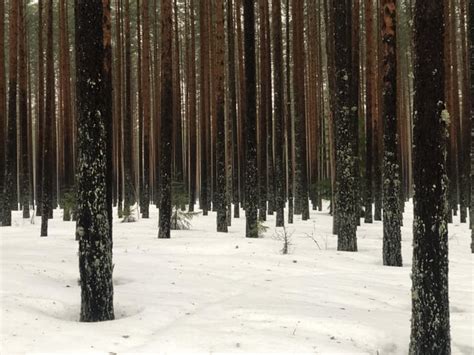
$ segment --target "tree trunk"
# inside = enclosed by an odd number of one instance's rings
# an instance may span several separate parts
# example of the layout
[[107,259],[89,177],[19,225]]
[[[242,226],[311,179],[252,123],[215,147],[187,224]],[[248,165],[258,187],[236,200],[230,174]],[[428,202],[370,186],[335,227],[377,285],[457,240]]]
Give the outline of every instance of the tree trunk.
[[189,119],[189,163],[189,210],[190,212],[194,211],[194,207],[196,199],[197,162],[198,156],[196,134],[197,127],[196,126],[197,122],[196,101],[196,64],[195,23],[195,9],[194,0],[190,0],[190,27],[191,29],[189,74],[188,80],[189,90],[189,100],[188,98],[189,105],[188,109],[189,113],[188,115]]
[[29,144],[28,140],[29,134],[28,95],[28,88],[27,84],[28,70],[26,43],[26,16],[25,12],[26,8],[24,1],[19,1],[19,15],[18,19],[19,29],[18,62],[19,79],[18,94],[19,108],[18,112],[20,132],[20,179],[21,203],[23,211],[23,218],[30,218],[30,181],[29,156]]
[[162,75],[161,100],[161,117],[162,121],[161,128],[161,150],[160,183],[161,194],[159,213],[159,233],[158,238],[170,238],[171,212],[172,212],[171,201],[171,185],[172,163],[172,145],[173,123],[173,100],[172,51],[173,41],[172,36],[173,30],[173,26],[172,0],[161,0],[161,21],[162,25],[161,32],[162,45],[161,52],[161,71]]
[[256,83],[255,79],[256,75],[255,54],[255,23],[254,2],[251,0],[244,0],[244,26],[245,68],[245,103],[246,121],[245,125],[246,129],[246,162],[245,177],[246,191],[245,195],[246,201],[246,238],[258,238],[257,213],[258,196],[257,161],[256,130]]
[[400,176],[398,150],[397,94],[397,53],[396,42],[397,34],[396,29],[397,27],[396,16],[397,6],[395,0],[383,0],[383,28],[382,26],[384,64],[383,73],[384,73],[383,108],[384,137],[383,186],[383,264],[390,266],[402,266],[401,244],[400,195]]
[[112,241],[108,195],[111,190],[107,176],[110,168],[110,145],[108,141],[112,138],[109,131],[112,119],[111,85],[104,78],[110,76],[111,63],[110,48],[107,43],[110,43],[110,5],[108,0],[76,1],[76,78],[78,133],[78,204],[76,233],[79,238],[79,260],[81,295],[81,311],[80,320],[84,322],[114,320],[112,274],[113,270],[112,255]]
[[275,152],[275,198],[276,220],[276,227],[284,227],[284,207],[285,203],[284,182],[285,169],[283,157],[284,141],[284,83],[283,60],[282,35],[281,4],[281,0],[272,0],[272,23],[273,45],[274,77],[274,102],[275,108],[274,113],[275,137],[275,142],[274,146]]
[[[5,56],[5,49],[3,45],[0,48],[0,143],[0,167],[0,225],[3,225],[4,211],[10,210],[5,209],[4,201],[5,197],[4,187],[5,175],[5,160],[6,124],[7,120],[6,103]],[[5,2],[1,0],[0,5],[0,43],[5,43]]]
[[354,138],[353,124],[351,120],[352,116],[350,111],[351,105],[351,86],[352,82],[351,73],[352,62],[351,19],[351,1],[337,1],[334,7],[335,37],[334,35],[335,52],[336,90],[336,165],[336,200],[338,224],[338,251],[357,251],[356,222],[354,215],[356,202],[354,193],[355,185],[354,171],[355,157],[353,146]]
[[19,1],[10,1],[9,26],[9,64],[8,115],[8,119],[5,146],[6,153],[5,158],[4,197],[4,213],[2,223],[3,226],[11,226],[11,211],[17,208],[17,124],[17,100],[18,92],[17,88],[18,60],[18,21]]
[[415,185],[414,206],[414,222],[412,282],[412,311],[410,349],[410,354],[450,354],[449,306],[448,289],[448,238],[446,182],[446,149],[448,116],[444,103],[444,73],[443,60],[444,10],[443,2],[435,2],[427,0],[417,0],[415,7],[415,89],[414,108],[415,112],[414,139],[416,143],[414,150],[414,181]]

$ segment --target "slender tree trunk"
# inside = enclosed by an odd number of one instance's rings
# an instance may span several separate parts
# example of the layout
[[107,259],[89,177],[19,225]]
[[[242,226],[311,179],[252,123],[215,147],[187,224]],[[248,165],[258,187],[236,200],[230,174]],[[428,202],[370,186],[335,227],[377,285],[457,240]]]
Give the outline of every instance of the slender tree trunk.
[[[469,35],[468,33],[469,39],[470,67],[470,84],[471,106],[471,120],[474,115],[474,25],[474,2],[470,0],[469,5]],[[470,218],[471,236],[472,240],[471,245],[471,250],[474,254],[474,125],[471,121],[471,134],[470,157]]]
[[18,112],[20,132],[20,177],[21,203],[23,211],[23,218],[30,218],[30,181],[29,156],[29,144],[28,140],[29,134],[28,95],[27,78],[28,80],[28,69],[26,44],[26,22],[25,5],[23,1],[19,1],[19,15],[18,19],[19,29],[18,62],[19,79],[18,94],[19,108]]
[[448,284],[448,227],[446,217],[447,207],[446,184],[447,180],[446,169],[447,114],[444,103],[444,72],[443,63],[444,7],[443,2],[435,2],[427,0],[417,0],[415,7],[415,91],[414,108],[415,112],[414,139],[416,143],[414,150],[414,181],[415,185],[414,208],[414,222],[412,282],[412,306],[410,354],[450,354],[450,338]]
[[304,80],[305,68],[304,41],[304,8],[302,0],[292,0],[292,7],[293,28],[292,45],[292,50],[294,67],[293,70],[293,93],[294,97],[295,129],[295,195],[296,199],[295,204],[295,214],[301,213],[303,221],[309,219],[308,187],[307,176],[307,153],[306,132],[305,99]]
[[81,295],[81,321],[86,322],[114,320],[112,274],[113,270],[112,255],[112,241],[109,204],[109,196],[112,187],[109,183],[108,170],[110,170],[111,144],[107,141],[112,139],[110,132],[112,117],[112,88],[108,79],[111,67],[110,38],[110,5],[108,0],[75,0],[76,24],[76,76],[78,131],[78,204],[76,233],[79,238],[79,260]]
[[190,50],[190,61],[189,65],[190,67],[188,80],[189,90],[189,108],[188,106],[189,114],[189,144],[190,147],[189,152],[189,159],[190,163],[189,168],[189,179],[190,183],[189,188],[189,210],[190,212],[194,211],[194,207],[196,199],[197,162],[198,156],[196,134],[197,127],[196,126],[197,122],[196,101],[196,68],[195,19],[195,5],[194,0],[190,0],[190,27],[191,31]]
[[216,145],[216,162],[217,186],[215,186],[215,200],[217,203],[217,232],[227,232],[227,214],[226,191],[226,172],[225,121],[225,102],[224,79],[225,40],[224,25],[224,5],[223,0],[216,0],[215,6],[216,24],[216,78],[216,88],[215,93],[217,101],[216,110],[216,124],[217,128]]
[[[7,114],[6,107],[6,93],[5,60],[5,49],[4,45],[0,45],[0,143],[0,214],[0,225],[4,225],[4,212],[9,210],[5,208],[4,202],[5,196],[4,186],[5,176],[5,162],[6,158],[5,153],[6,131]],[[5,44],[5,3],[3,0],[0,4],[0,43]]]
[[244,26],[245,68],[245,81],[246,137],[246,161],[245,178],[246,191],[245,195],[246,201],[246,238],[258,238],[257,215],[258,189],[257,189],[258,183],[256,135],[256,84],[255,80],[256,76],[255,53],[255,23],[254,2],[251,0],[244,0]]
[[375,56],[374,27],[373,20],[374,14],[373,1],[370,0],[365,3],[366,39],[366,68],[367,72],[366,79],[366,174],[365,178],[366,183],[365,200],[365,223],[373,223],[373,216],[372,212],[373,208],[373,163],[374,149],[373,140],[374,132],[373,128],[375,109],[375,91],[376,87],[375,82],[376,75],[375,68]]
[[38,93],[37,97],[38,113],[37,119],[38,133],[38,141],[36,153],[36,164],[37,168],[36,175],[36,190],[37,194],[36,209],[36,215],[41,217],[42,207],[42,196],[43,164],[44,130],[45,119],[44,114],[45,103],[44,96],[45,95],[44,91],[44,51],[43,40],[44,24],[43,17],[44,13],[43,0],[38,0],[38,29],[39,27],[38,36]]
[[284,142],[284,83],[283,60],[282,35],[281,4],[281,0],[272,0],[272,23],[273,45],[274,81],[274,86],[273,97],[275,107],[274,114],[275,136],[275,189],[276,227],[284,227],[284,207],[285,203],[284,182],[285,169],[283,156]]
[[41,237],[48,236],[48,219],[52,218],[53,208],[53,196],[54,182],[53,177],[55,149],[54,141],[53,137],[55,128],[55,109],[54,104],[55,98],[54,75],[53,44],[53,0],[48,0],[47,4],[46,35],[47,39],[46,50],[46,86],[45,109],[44,131],[43,136],[44,140],[43,151],[42,201],[41,224]]
[[173,30],[173,25],[172,0],[161,0],[161,24],[162,22],[161,35],[162,42],[161,51],[161,71],[162,75],[161,100],[161,117],[162,121],[161,128],[161,148],[160,185],[161,193],[159,213],[159,233],[158,238],[170,238],[171,214],[172,210],[171,203],[172,144],[173,124],[173,99],[172,56],[173,40],[172,36]]
[[384,150],[383,173],[384,188],[383,197],[383,261],[384,265],[393,266],[402,266],[401,243],[400,197],[399,192],[401,184],[399,175],[398,140],[397,105],[397,47],[396,49],[397,27],[396,17],[397,5],[395,0],[383,0],[383,25],[382,30],[383,42],[384,66],[383,70],[384,74],[383,107],[384,137]]
[[286,0],[286,115],[286,125],[287,152],[288,186],[288,223],[293,224],[294,206],[294,162],[293,139],[293,117],[292,106],[291,83],[291,52],[290,48],[291,44],[290,31],[290,0]]
[[11,211],[17,208],[17,131],[17,100],[18,94],[17,85],[18,63],[18,21],[19,1],[11,1],[9,13],[9,62],[8,105],[8,119],[5,146],[5,151],[4,204],[4,214],[2,222],[2,226],[11,226]]

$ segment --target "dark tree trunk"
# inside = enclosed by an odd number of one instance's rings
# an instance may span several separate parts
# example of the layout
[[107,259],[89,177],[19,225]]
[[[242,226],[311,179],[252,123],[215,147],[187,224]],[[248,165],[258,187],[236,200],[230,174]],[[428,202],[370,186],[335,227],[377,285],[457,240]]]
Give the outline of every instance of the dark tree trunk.
[[295,119],[294,117],[295,133],[295,195],[296,199],[295,204],[295,214],[302,214],[302,220],[309,219],[308,185],[307,178],[307,156],[305,102],[304,77],[305,71],[304,38],[304,13],[303,0],[292,0],[293,31],[292,41],[293,61],[294,65],[293,70],[293,94]]
[[110,47],[106,44],[110,42],[110,5],[108,0],[75,0],[76,23],[76,75],[78,142],[78,194],[76,234],[79,238],[79,260],[81,295],[81,309],[80,320],[84,322],[114,320],[112,274],[113,270],[112,255],[112,242],[109,205],[109,192],[113,186],[108,185],[110,165],[109,159],[111,146],[108,142],[111,138],[109,130],[112,119],[111,85],[109,81],[111,65]]
[[[9,210],[4,208],[4,198],[5,162],[6,124],[7,120],[6,103],[5,58],[5,47],[0,44],[0,225],[3,225],[4,211]],[[5,5],[4,1],[0,1],[0,43],[5,43]]]
[[286,132],[287,146],[286,152],[287,158],[288,180],[287,184],[288,194],[288,223],[293,224],[294,208],[294,163],[293,140],[293,119],[292,106],[291,83],[291,52],[290,48],[291,44],[290,27],[290,0],[286,0],[286,74],[286,109],[285,113],[286,119]]
[[44,136],[44,123],[45,125],[44,112],[45,105],[44,96],[44,51],[43,40],[44,24],[43,17],[44,13],[43,0],[38,0],[38,29],[39,27],[38,36],[38,93],[37,97],[38,113],[37,119],[38,133],[38,139],[36,153],[36,194],[37,198],[36,203],[36,215],[41,217],[42,207],[42,196],[43,158]]
[[444,3],[427,0],[417,0],[415,7],[415,69],[414,73],[415,87],[414,110],[415,114],[414,131],[414,182],[415,186],[414,205],[414,221],[412,283],[412,306],[410,354],[450,354],[450,335],[448,285],[448,242],[446,172],[447,112],[445,108],[443,55],[444,51],[443,39],[444,33]]
[[17,88],[18,60],[18,19],[19,1],[10,1],[9,24],[9,67],[8,100],[8,119],[5,146],[5,161],[4,194],[3,205],[4,213],[2,223],[3,226],[11,226],[11,211],[17,208],[17,128],[17,102],[18,92]]
[[188,79],[189,91],[189,115],[188,113],[189,121],[189,164],[189,211],[193,212],[196,199],[197,161],[198,157],[197,148],[196,125],[197,121],[196,104],[196,64],[195,24],[195,9],[194,0],[190,0],[190,27],[191,29],[189,75]]
[[42,191],[41,236],[47,236],[48,232],[48,219],[52,218],[53,208],[53,192],[54,186],[53,179],[53,175],[55,155],[54,135],[55,127],[54,119],[55,115],[54,98],[55,94],[54,79],[53,39],[53,1],[49,0],[47,4],[46,37],[47,37],[46,52],[46,86],[45,109],[45,114],[43,138],[43,162]]
[[266,0],[258,0],[260,21],[259,32],[259,48],[258,52],[259,56],[258,75],[259,75],[258,114],[258,142],[257,146],[258,164],[259,203],[258,205],[259,211],[259,221],[266,221],[267,207],[267,149],[267,115],[269,114],[267,108],[267,97],[266,93],[268,84],[268,80],[266,77],[267,54],[266,50],[267,44],[266,31],[265,27],[266,23],[266,13],[265,8],[269,6]]
[[201,166],[200,175],[201,179],[200,194],[200,203],[204,215],[208,215],[209,200],[208,181],[210,177],[208,175],[208,165],[209,163],[207,158],[208,144],[207,134],[210,108],[209,93],[210,88],[209,79],[210,58],[209,55],[209,19],[208,2],[200,1],[200,14],[199,18],[200,36],[200,123],[200,140],[201,144],[200,149],[201,154],[200,158]]
[[366,183],[365,190],[365,223],[373,223],[373,158],[374,154],[373,137],[374,133],[373,126],[375,110],[375,80],[376,76],[375,57],[374,28],[373,20],[374,12],[373,1],[367,1],[365,5],[366,37],[366,116],[366,172],[365,179]]
[[134,128],[132,112],[133,112],[132,102],[132,90],[131,71],[132,67],[131,56],[131,47],[130,10],[129,0],[125,0],[125,11],[124,15],[125,29],[124,33],[125,51],[124,72],[125,70],[125,89],[123,129],[123,135],[124,139],[123,143],[124,165],[124,215],[126,216],[130,215],[130,208],[135,202],[135,184],[133,164],[133,142]]
[[28,88],[27,84],[28,70],[26,43],[26,22],[25,5],[23,1],[19,1],[19,18],[18,16],[19,26],[18,65],[19,77],[18,96],[19,106],[18,114],[20,126],[20,179],[21,203],[23,211],[23,218],[30,218],[30,180],[29,157],[29,144],[28,140],[29,134],[28,95]]
[[274,101],[275,109],[274,111],[275,141],[274,147],[275,151],[275,199],[276,221],[276,227],[284,227],[284,216],[285,194],[284,188],[285,176],[285,169],[283,156],[284,142],[284,83],[283,60],[282,35],[281,4],[281,0],[272,0],[272,24],[273,46],[274,82]]
[[[469,35],[469,43],[470,65],[470,85],[471,107],[471,120],[474,115],[474,1],[469,1]],[[470,157],[470,218],[471,236],[472,240],[471,245],[471,250],[474,254],[474,125],[471,121],[471,134]]]
[[351,121],[352,116],[350,111],[351,105],[351,85],[352,81],[351,74],[352,61],[351,20],[351,1],[345,0],[334,3],[334,12],[335,34],[334,38],[335,48],[336,92],[336,127],[336,189],[338,228],[338,250],[345,251],[357,251],[356,222],[354,215],[356,202],[354,193],[355,185],[354,171],[355,157],[353,146],[354,136],[353,125]]
[[383,94],[384,151],[383,170],[384,191],[383,192],[383,264],[390,266],[402,266],[401,243],[401,233],[400,190],[401,186],[398,151],[397,95],[397,50],[396,46],[397,26],[396,4],[395,0],[383,0],[383,27],[382,27],[384,63]]
[[244,37],[245,59],[245,103],[246,121],[245,125],[246,129],[246,160],[245,179],[246,191],[245,195],[246,201],[246,238],[258,238],[257,215],[258,194],[257,163],[256,130],[256,77],[255,54],[255,24],[254,1],[250,0],[244,0]]
[[150,190],[150,141],[151,117],[150,70],[150,44],[149,21],[149,12],[148,1],[144,0],[141,4],[141,13],[143,29],[142,43],[142,53],[141,57],[142,61],[141,70],[141,78],[143,102],[142,101],[143,109],[143,175],[142,179],[143,183],[142,188],[142,198],[141,205],[143,218],[149,218]]
[[162,75],[161,100],[161,146],[160,185],[161,193],[159,213],[159,233],[158,238],[170,238],[171,216],[172,209],[171,204],[172,145],[173,123],[173,104],[172,49],[173,41],[172,36],[173,30],[173,26],[172,0],[161,0],[161,20],[162,24],[161,33],[162,44],[161,53],[161,71]]
[[224,79],[225,40],[224,23],[224,7],[223,0],[216,0],[215,8],[216,12],[216,88],[215,93],[217,101],[216,110],[216,124],[217,128],[216,145],[216,162],[217,186],[215,186],[215,200],[217,203],[217,232],[228,232],[227,217],[226,186],[226,167],[225,126],[225,102]]

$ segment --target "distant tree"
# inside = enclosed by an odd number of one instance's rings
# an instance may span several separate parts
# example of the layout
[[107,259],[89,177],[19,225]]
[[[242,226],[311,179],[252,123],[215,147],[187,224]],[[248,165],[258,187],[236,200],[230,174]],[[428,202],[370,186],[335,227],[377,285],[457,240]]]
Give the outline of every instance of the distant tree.
[[111,87],[104,80],[109,74],[111,67],[111,58],[108,47],[110,39],[110,4],[108,0],[75,0],[76,18],[75,24],[76,36],[76,74],[78,145],[78,169],[77,196],[78,200],[76,233],[79,237],[79,261],[81,292],[81,309],[80,320],[84,322],[106,321],[114,319],[112,274],[113,270],[111,225],[109,219],[108,192],[112,187],[108,185],[109,153],[110,146],[107,140],[111,139],[108,129],[112,119]]
[[48,235],[48,219],[53,217],[53,194],[52,192],[54,188],[53,177],[55,149],[53,133],[55,130],[55,105],[54,107],[55,95],[54,68],[53,45],[53,0],[48,0],[46,8],[46,36],[47,40],[46,49],[46,77],[45,114],[43,130],[43,141],[42,194],[41,231],[40,235],[44,237]]
[[23,218],[30,218],[30,179],[29,154],[30,150],[29,143],[29,133],[28,96],[28,72],[27,39],[26,6],[24,1],[19,1],[19,15],[18,19],[19,23],[18,56],[18,114],[20,133],[20,181],[21,203],[23,211]]
[[384,61],[383,94],[383,110],[384,144],[383,179],[384,184],[383,203],[383,261],[384,265],[393,266],[402,266],[401,243],[401,229],[400,194],[401,182],[398,152],[397,92],[397,50],[396,46],[397,26],[397,5],[395,0],[383,0],[383,23],[382,32]]
[[246,150],[245,187],[246,187],[245,198],[246,226],[246,238],[258,238],[257,217],[258,191],[257,166],[256,125],[256,81],[255,48],[255,24],[254,1],[250,0],[244,0],[244,26],[245,68],[245,114],[246,119],[245,123],[246,135]]
[[450,354],[450,335],[448,277],[448,246],[446,152],[447,132],[449,117],[445,107],[443,54],[444,50],[443,39],[445,26],[444,3],[427,0],[417,0],[415,6],[414,30],[415,54],[414,82],[415,86],[414,109],[415,114],[414,121],[414,182],[415,186],[414,209],[412,285],[412,306],[410,354]]
[[38,139],[36,149],[36,195],[37,199],[36,204],[36,215],[41,217],[42,208],[43,160],[44,134],[45,114],[44,110],[45,102],[44,97],[45,93],[44,70],[44,47],[43,43],[44,31],[44,4],[43,0],[38,0],[38,69],[37,74],[38,78],[37,91],[37,127],[38,132],[37,135]]
[[275,198],[276,220],[276,227],[284,227],[284,216],[285,194],[284,185],[285,181],[284,150],[284,90],[283,52],[282,39],[281,1],[282,0],[272,0],[272,24],[273,46],[274,78],[274,89],[273,93],[274,107],[275,143],[274,147],[275,151]]
[[294,123],[295,127],[294,140],[295,138],[295,193],[296,197],[295,210],[296,215],[302,213],[302,220],[309,219],[308,187],[307,174],[307,157],[306,124],[305,107],[306,103],[305,96],[305,87],[304,83],[305,67],[304,32],[304,11],[303,0],[292,0],[292,7],[293,31],[292,43],[293,59],[294,66],[293,71],[293,94],[295,119]]
[[161,144],[160,187],[159,230],[158,238],[170,238],[171,210],[171,189],[172,145],[173,123],[173,94],[172,71],[172,65],[173,25],[172,0],[161,0],[161,24],[162,22],[161,35],[162,42],[161,51],[161,70],[162,80],[161,95]]

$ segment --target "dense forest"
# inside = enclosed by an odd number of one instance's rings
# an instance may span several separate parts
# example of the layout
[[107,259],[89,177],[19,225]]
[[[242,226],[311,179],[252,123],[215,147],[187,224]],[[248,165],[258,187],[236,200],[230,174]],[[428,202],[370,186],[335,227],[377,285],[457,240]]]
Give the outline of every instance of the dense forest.
[[410,354],[450,354],[448,282],[448,230],[454,216],[471,229],[471,250],[474,254],[474,143],[474,45],[474,0],[257,0],[1,0],[0,9],[0,225],[12,226],[12,211],[21,211],[24,219],[41,216],[41,237],[47,237],[52,227],[48,224],[56,208],[63,210],[63,221],[75,221],[79,253],[81,296],[81,321],[100,321],[114,319],[112,272],[112,222],[115,218],[127,223],[149,218],[151,206],[160,209],[153,237],[173,239],[173,230],[199,213],[216,212],[216,231],[227,233],[235,219],[246,219],[245,237],[257,238],[267,217],[275,215],[275,228],[310,219],[310,211],[323,211],[323,201],[328,201],[338,251],[358,252],[358,226],[383,221],[383,245],[380,255],[384,266],[403,266],[401,245],[404,207],[413,200],[412,328]]

